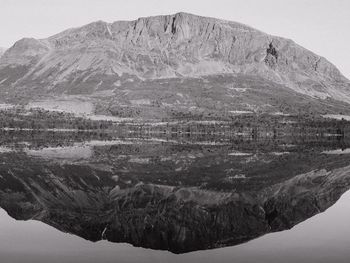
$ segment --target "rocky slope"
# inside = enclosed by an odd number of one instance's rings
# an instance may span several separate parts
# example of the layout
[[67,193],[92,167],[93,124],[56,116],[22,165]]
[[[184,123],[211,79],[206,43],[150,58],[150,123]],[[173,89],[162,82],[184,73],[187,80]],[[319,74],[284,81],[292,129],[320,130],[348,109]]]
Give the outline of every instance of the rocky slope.
[[[163,112],[173,108],[182,108],[189,112],[194,108],[204,111],[213,111],[209,107],[201,105],[206,98],[213,100],[212,104],[223,104],[229,110],[280,111],[283,104],[281,100],[286,99],[292,104],[294,113],[300,106],[295,104],[299,95],[304,101],[303,105],[311,105],[311,110],[320,113],[314,106],[321,103],[336,108],[327,112],[342,113],[350,101],[350,82],[327,60],[303,48],[290,40],[269,35],[244,25],[237,23],[183,13],[173,15],[142,18],[135,21],[120,21],[112,23],[98,21],[79,28],[70,29],[46,39],[22,39],[15,43],[2,58],[0,62],[0,93],[16,102],[20,99],[68,95],[79,95],[91,99],[98,109],[113,114],[110,105],[123,108],[113,111],[130,112],[133,117],[140,111],[151,112],[150,115],[159,116],[157,108],[161,107]],[[194,93],[201,94],[207,91],[202,89],[203,84],[213,89],[213,93],[196,97]],[[225,97],[240,97],[241,105],[237,105],[234,100],[222,103]],[[256,94],[264,100],[275,99],[276,103],[260,103],[258,98],[249,98]],[[176,86],[176,90],[165,90],[170,83]],[[258,90],[250,91],[251,83],[258,85]],[[264,88],[274,91],[264,95]],[[336,101],[346,102],[339,108]],[[221,77],[221,82],[215,79]]]

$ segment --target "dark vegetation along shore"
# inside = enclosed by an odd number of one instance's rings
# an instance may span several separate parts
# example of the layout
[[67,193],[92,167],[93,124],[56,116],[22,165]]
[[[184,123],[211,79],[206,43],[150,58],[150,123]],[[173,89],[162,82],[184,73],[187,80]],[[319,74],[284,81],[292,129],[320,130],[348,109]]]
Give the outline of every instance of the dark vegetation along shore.
[[150,120],[144,121],[137,119],[108,120],[108,115],[106,120],[95,120],[86,116],[78,116],[69,113],[49,111],[38,109],[25,110],[20,108],[0,110],[0,129],[5,130],[60,131],[71,131],[107,133],[136,133],[145,134],[150,133],[170,135],[181,134],[189,134],[193,135],[209,134],[221,136],[244,136],[261,137],[270,136],[275,137],[291,135],[294,136],[315,136],[319,137],[336,136],[343,137],[348,136],[350,129],[350,122],[343,119],[339,120],[329,118],[317,117],[309,117],[298,115],[279,115],[248,113],[236,115],[229,118],[216,120],[208,118],[208,119],[197,120],[189,118],[176,119],[169,121]]

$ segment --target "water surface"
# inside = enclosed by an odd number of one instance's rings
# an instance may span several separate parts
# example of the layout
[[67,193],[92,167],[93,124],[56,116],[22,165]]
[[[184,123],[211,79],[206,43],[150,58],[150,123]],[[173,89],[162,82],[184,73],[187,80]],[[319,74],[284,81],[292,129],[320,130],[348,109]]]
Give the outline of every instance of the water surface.
[[257,138],[246,136],[227,137],[217,135],[195,136],[131,135],[70,134],[66,132],[33,133],[14,131],[2,135],[0,150],[0,221],[0,253],[5,262],[52,262],[164,262],[232,262],[233,258],[239,262],[329,262],[346,262],[348,238],[348,192],[338,201],[340,197],[350,189],[350,146],[345,137],[296,137],[290,136]]

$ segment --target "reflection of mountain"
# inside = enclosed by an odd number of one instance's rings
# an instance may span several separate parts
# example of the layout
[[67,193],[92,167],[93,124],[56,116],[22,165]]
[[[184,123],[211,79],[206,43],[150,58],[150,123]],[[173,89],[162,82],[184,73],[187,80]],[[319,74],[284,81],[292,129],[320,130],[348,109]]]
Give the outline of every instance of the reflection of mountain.
[[[137,246],[169,250],[176,253],[238,244],[270,232],[288,229],[300,222],[328,208],[350,187],[350,164],[347,155],[326,154],[321,152],[334,147],[325,142],[308,150],[305,145],[289,147],[289,152],[282,152],[277,143],[271,145],[257,141],[254,147],[250,141],[242,142],[234,146],[163,144],[165,142],[129,143],[114,141],[114,145],[100,145],[103,143],[90,142],[93,155],[85,159],[77,158],[33,155],[25,151],[0,151],[0,204],[11,216],[19,220],[36,219],[53,226],[62,231],[71,233],[92,241],[107,239],[113,242],[127,242]],[[184,169],[176,171],[176,166]]]

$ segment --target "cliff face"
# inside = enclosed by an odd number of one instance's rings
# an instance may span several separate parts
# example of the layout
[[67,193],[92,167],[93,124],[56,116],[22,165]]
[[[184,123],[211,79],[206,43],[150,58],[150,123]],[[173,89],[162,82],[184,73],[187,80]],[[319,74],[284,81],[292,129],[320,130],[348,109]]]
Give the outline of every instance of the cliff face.
[[[11,92],[19,88],[24,93],[28,92],[55,95],[66,93],[81,94],[92,94],[97,91],[106,90],[112,91],[132,81],[138,81],[173,78],[179,79],[227,74],[259,77],[290,89],[294,92],[313,98],[330,99],[350,102],[350,84],[333,65],[323,58],[299,46],[290,40],[269,35],[239,23],[224,21],[218,19],[202,17],[184,13],[179,13],[174,15],[142,18],[135,21],[121,21],[110,23],[98,21],[79,28],[70,29],[46,39],[22,39],[9,49],[0,61],[0,90]],[[149,83],[149,93],[153,92],[152,83]]]

